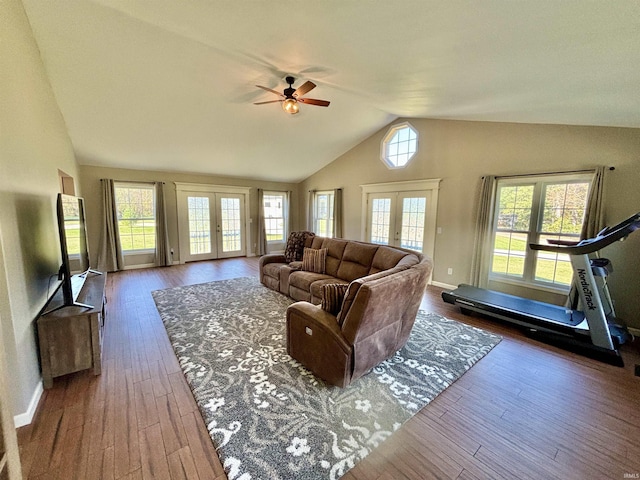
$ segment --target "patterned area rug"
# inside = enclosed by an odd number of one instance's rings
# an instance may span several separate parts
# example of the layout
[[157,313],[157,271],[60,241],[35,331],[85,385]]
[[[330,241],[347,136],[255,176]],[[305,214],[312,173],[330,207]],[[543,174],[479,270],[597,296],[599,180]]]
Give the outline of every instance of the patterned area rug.
[[293,301],[263,286],[254,277],[228,280],[156,291],[152,293],[172,344],[230,480],[269,479],[338,479],[493,348],[501,340],[497,336],[434,314],[420,312],[407,345],[394,356],[345,389],[325,385],[286,353],[285,310]]

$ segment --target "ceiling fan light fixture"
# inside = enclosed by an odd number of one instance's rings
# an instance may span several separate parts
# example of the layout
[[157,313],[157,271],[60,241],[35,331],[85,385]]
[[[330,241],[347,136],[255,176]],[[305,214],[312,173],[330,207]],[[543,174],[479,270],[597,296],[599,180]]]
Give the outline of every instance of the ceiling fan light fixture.
[[284,111],[290,114],[297,114],[299,111],[299,106],[297,100],[293,98],[286,98],[282,103],[282,107]]

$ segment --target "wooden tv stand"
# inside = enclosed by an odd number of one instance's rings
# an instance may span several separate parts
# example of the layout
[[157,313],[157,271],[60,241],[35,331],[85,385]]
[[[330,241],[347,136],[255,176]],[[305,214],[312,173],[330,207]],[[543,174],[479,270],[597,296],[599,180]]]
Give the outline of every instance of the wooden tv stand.
[[[89,273],[77,300],[81,303],[93,306],[93,308],[86,308],[74,306],[66,306],[42,315],[37,319],[37,327],[40,351],[43,385],[45,389],[53,387],[53,378],[93,367],[93,375],[99,375],[101,371],[102,340],[106,299],[105,295],[106,273],[100,274]],[[47,307],[53,308],[63,303],[62,292],[58,291]]]

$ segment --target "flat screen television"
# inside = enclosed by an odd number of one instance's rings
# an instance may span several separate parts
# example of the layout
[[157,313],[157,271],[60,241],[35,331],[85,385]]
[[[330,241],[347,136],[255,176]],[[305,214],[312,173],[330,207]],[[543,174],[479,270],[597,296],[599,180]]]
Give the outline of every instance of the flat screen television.
[[101,273],[90,269],[90,261],[86,230],[84,202],[83,198],[59,193],[57,200],[57,214],[62,260],[62,264],[59,271],[59,278],[62,282],[63,304],[59,308],[63,306],[77,306],[94,308],[90,305],[78,303],[77,299],[87,277],[91,273]]

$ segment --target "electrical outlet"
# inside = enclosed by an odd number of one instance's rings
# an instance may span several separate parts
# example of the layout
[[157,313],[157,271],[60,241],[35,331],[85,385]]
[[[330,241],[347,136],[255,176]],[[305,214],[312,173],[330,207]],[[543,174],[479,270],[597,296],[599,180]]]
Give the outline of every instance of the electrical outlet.
[[437,227],[437,234],[442,234],[442,227]]
[[452,275],[453,273],[453,267],[452,269],[451,267],[447,269],[447,273],[448,275]]

